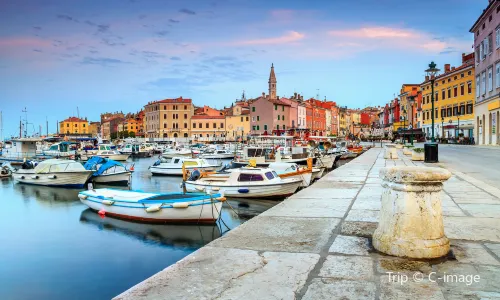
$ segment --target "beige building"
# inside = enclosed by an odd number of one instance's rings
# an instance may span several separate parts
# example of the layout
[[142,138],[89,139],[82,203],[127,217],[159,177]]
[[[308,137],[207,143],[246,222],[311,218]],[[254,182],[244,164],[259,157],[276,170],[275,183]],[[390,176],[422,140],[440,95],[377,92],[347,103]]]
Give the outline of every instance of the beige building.
[[224,140],[226,135],[225,116],[195,115],[191,117],[191,137],[196,140],[208,141],[213,140]]
[[189,137],[190,133],[190,122],[194,112],[194,107],[192,103],[192,99],[184,99],[181,97],[174,99],[166,99],[148,103],[144,108],[145,113],[144,122],[144,132],[146,138],[166,138]]
[[250,133],[250,110],[246,102],[240,102],[241,104],[240,106],[239,103],[228,109],[227,113],[225,117],[226,129],[226,137],[228,141],[237,141],[241,139],[245,139]]

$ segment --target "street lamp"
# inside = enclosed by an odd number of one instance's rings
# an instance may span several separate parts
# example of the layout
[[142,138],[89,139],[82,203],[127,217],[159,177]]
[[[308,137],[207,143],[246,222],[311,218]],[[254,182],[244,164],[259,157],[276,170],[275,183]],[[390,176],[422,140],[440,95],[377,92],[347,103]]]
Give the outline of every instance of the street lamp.
[[409,102],[412,116],[411,117],[411,133],[410,140],[412,147],[413,145],[413,126],[414,128],[413,121],[413,106],[415,101],[414,96],[410,96],[409,98]]
[[431,140],[433,143],[435,142],[434,131],[435,111],[434,102],[434,84],[435,76],[440,70],[436,68],[436,64],[432,61],[429,65],[429,67],[425,72],[430,76],[431,86],[431,93],[432,113],[432,131]]
[[459,111],[457,115],[458,122],[457,133],[458,131],[457,136],[458,141],[460,137],[459,138],[460,132],[460,120],[461,112]]

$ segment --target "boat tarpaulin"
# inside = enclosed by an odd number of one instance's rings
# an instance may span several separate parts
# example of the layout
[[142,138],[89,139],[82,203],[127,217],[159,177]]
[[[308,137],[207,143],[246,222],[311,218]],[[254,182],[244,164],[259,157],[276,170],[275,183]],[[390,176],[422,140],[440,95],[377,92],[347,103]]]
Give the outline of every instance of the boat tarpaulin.
[[[124,168],[125,169],[124,165],[119,162],[109,159],[97,156],[94,156],[89,159],[84,165],[85,169],[90,170],[96,170],[93,174],[93,176],[98,176],[103,174],[104,172],[112,167],[116,166],[120,166]],[[97,168],[98,165],[100,165],[98,169]]]

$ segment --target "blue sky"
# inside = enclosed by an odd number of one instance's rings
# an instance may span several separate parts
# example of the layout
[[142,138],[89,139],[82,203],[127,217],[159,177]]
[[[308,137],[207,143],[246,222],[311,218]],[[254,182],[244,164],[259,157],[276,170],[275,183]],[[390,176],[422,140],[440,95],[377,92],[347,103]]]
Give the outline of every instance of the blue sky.
[[50,132],[56,131],[56,122],[76,114],[77,106],[82,117],[97,121],[101,112],[111,111],[136,112],[149,101],[181,96],[192,98],[197,105],[228,106],[245,90],[248,97],[255,97],[266,91],[270,65],[274,62],[278,83],[278,96],[289,96],[297,91],[307,98],[317,95],[353,108],[384,104],[397,94],[402,83],[420,83],[427,65],[433,59],[441,68],[446,63],[459,65],[462,52],[472,52],[473,36],[467,31],[487,5],[487,0],[402,1],[398,0],[306,1],[217,0],[213,1],[127,0],[0,0],[0,109],[3,113],[4,136],[16,134],[23,108],[28,107],[28,118],[37,130],[48,119]]

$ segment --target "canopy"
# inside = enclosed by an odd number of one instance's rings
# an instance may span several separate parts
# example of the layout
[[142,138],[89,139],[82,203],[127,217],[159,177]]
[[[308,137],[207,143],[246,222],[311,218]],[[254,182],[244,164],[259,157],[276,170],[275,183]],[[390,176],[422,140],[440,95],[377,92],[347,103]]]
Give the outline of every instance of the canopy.
[[[104,172],[112,167],[116,166],[120,166],[126,169],[123,164],[113,160],[97,156],[93,156],[95,157],[91,157],[85,164],[84,167],[86,170],[96,170],[93,174],[93,176],[98,176],[103,174]],[[102,165],[98,168],[97,170],[97,165]]]
[[39,173],[60,172],[80,172],[85,170],[81,164],[81,163],[70,160],[58,159],[49,159],[39,163],[34,169],[35,173]]

